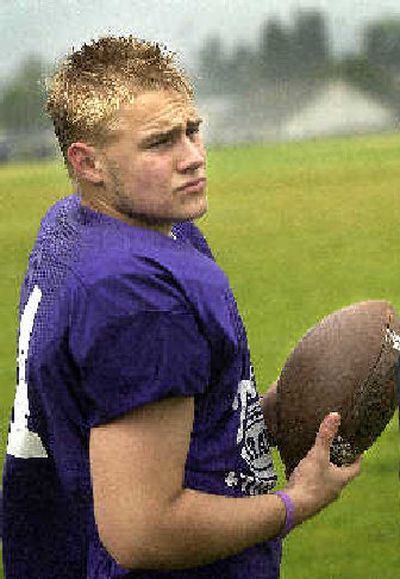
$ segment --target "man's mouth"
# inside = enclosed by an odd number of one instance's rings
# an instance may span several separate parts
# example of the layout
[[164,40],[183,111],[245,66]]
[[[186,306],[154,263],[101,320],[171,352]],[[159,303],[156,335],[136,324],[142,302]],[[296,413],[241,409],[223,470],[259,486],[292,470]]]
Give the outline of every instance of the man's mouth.
[[198,178],[200,179],[193,180],[186,183],[177,189],[180,190],[190,192],[201,192],[205,187],[207,182],[207,178]]

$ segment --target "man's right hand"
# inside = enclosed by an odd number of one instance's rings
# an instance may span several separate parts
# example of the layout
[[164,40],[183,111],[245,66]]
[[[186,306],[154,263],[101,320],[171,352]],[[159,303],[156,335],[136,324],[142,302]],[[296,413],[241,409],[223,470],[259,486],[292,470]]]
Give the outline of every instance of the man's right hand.
[[336,435],[340,424],[340,415],[336,413],[331,413],[325,417],[320,426],[314,445],[303,460],[302,459],[291,475],[284,491],[292,498],[295,508],[295,525],[300,523],[316,514],[329,504],[337,499],[344,487],[360,473],[362,460],[361,454],[352,465],[345,467],[338,467],[330,462],[330,446]]

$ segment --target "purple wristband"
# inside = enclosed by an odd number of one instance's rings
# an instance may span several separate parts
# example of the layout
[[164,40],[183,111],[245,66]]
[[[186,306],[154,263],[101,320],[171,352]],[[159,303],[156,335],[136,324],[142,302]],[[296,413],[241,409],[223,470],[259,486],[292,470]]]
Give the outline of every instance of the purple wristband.
[[285,505],[286,511],[286,515],[285,524],[282,532],[279,536],[279,538],[284,538],[290,531],[294,525],[294,506],[292,501],[290,497],[285,492],[281,491],[277,491],[273,494],[279,495],[283,501]]

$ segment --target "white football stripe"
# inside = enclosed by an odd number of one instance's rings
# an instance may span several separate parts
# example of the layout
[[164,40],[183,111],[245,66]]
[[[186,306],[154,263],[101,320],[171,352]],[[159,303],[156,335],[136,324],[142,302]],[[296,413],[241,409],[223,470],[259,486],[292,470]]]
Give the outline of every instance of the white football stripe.
[[400,337],[397,333],[390,329],[387,329],[387,337],[388,341],[392,343],[393,347],[393,349],[400,351]]

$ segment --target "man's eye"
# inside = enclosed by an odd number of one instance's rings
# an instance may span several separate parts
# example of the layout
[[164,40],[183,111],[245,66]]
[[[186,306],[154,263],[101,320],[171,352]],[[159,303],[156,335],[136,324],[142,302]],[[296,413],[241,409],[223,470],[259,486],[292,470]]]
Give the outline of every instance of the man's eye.
[[195,126],[187,129],[187,135],[194,135],[200,132],[200,126]]
[[171,142],[171,138],[167,137],[163,138],[161,138],[156,141],[150,144],[150,148],[154,148],[167,144]]

